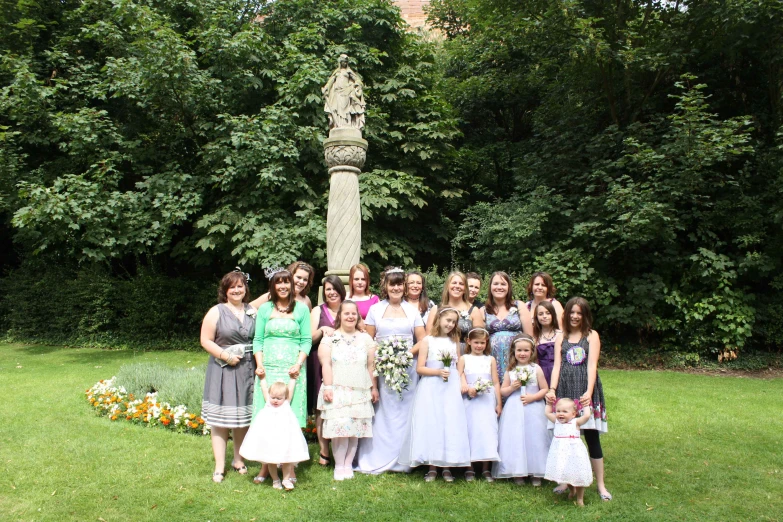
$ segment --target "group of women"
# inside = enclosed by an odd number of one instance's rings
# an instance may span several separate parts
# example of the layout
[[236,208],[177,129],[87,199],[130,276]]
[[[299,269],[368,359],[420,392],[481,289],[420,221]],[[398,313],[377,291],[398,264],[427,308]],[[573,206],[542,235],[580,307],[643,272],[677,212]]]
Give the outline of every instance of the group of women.
[[[350,478],[354,471],[375,474],[387,471],[411,471],[398,460],[418,379],[415,359],[408,369],[410,385],[399,394],[373,373],[374,348],[385,339],[403,339],[416,358],[414,345],[432,331],[441,308],[457,310],[462,352],[468,332],[476,328],[486,328],[501,383],[513,338],[522,332],[535,338],[539,364],[558,399],[567,391],[570,397],[585,403],[583,395],[595,385],[600,342],[594,331],[584,339],[567,340],[564,344],[559,326],[563,324],[563,307],[555,298],[556,289],[549,273],[535,272],[527,286],[527,301],[513,299],[511,277],[503,271],[491,275],[485,303],[475,300],[482,283],[478,274],[453,272],[447,278],[438,304],[428,298],[425,279],[420,272],[389,268],[382,275],[378,297],[370,292],[370,271],[361,263],[350,268],[348,289],[337,276],[327,276],[323,282],[323,304],[313,307],[307,297],[314,280],[314,268],[300,261],[269,276],[269,292],[250,302],[246,275],[238,271],[224,275],[218,290],[218,304],[205,315],[201,333],[201,344],[210,355],[205,385],[202,415],[212,429],[212,446],[215,459],[214,481],[219,482],[224,478],[227,442],[230,429],[234,440],[233,470],[244,475],[248,471],[238,451],[253,417],[265,404],[257,385],[261,377],[269,382],[298,379],[290,404],[301,426],[305,426],[308,410],[316,413],[320,465],[329,465],[334,454],[335,478]],[[588,379],[580,389],[557,387],[564,346],[570,342],[580,344],[589,352]],[[600,404],[603,429],[584,430],[599,490],[603,498],[610,498],[603,481],[603,460],[597,433],[605,430],[605,408]],[[363,402],[356,397],[364,397],[375,408],[371,411],[357,407],[348,415],[351,405]],[[263,467],[255,481],[263,481],[267,472]]]

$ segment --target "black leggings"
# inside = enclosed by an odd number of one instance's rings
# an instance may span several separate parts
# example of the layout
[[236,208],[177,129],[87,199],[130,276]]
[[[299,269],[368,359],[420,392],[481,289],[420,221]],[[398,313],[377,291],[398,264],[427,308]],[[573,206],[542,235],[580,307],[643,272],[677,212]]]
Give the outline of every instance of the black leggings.
[[603,455],[599,435],[599,431],[594,429],[585,429],[582,433],[585,439],[588,448],[588,452],[591,459],[602,459]]

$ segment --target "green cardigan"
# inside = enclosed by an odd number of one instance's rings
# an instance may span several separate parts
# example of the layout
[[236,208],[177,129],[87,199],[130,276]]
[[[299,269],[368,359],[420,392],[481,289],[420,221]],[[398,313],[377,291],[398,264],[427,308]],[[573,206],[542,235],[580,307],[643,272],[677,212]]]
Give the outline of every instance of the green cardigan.
[[[293,318],[299,326],[299,340],[298,338],[299,351],[309,354],[312,344],[310,318],[310,314],[307,306],[296,301],[293,313]],[[263,350],[265,338],[265,327],[274,309],[274,305],[271,301],[265,303],[259,307],[257,314],[254,340],[253,341],[253,354]]]

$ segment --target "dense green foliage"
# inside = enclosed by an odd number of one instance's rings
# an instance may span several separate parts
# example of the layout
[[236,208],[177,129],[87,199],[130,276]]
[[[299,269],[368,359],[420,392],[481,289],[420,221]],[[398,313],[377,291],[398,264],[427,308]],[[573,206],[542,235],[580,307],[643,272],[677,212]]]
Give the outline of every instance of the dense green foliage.
[[474,178],[476,199],[465,212],[457,237],[461,258],[480,267],[534,267],[552,272],[566,295],[583,294],[600,307],[600,325],[613,333],[655,342],[686,352],[714,354],[743,347],[754,330],[758,344],[778,345],[780,322],[781,219],[781,95],[783,88],[783,8],[778,1],[622,1],[618,2],[576,1],[434,0],[432,16],[448,37],[443,55],[446,93],[463,121],[464,138],[458,145],[460,178]]
[[[328,182],[321,146],[327,126],[319,91],[341,52],[349,53],[366,83],[368,158],[362,177],[363,257],[375,272],[385,264],[457,266],[489,273],[500,268],[523,277],[539,268],[553,273],[561,300],[580,293],[594,303],[601,332],[615,341],[680,351],[689,360],[756,347],[779,351],[783,337],[783,233],[783,6],[776,0],[625,0],[609,3],[592,0],[433,0],[429,19],[444,37],[424,39],[406,32],[398,11],[388,0],[195,0],[4,0],[0,23],[0,205],[2,266],[12,269],[0,307],[2,326],[23,337],[34,330],[17,303],[25,300],[23,280],[75,281],[83,278],[167,305],[145,277],[182,278],[169,288],[211,296],[214,278],[240,262],[256,276],[263,265],[306,258],[322,273],[325,266],[325,216]],[[125,305],[96,309],[106,293],[74,290],[64,298],[78,322],[63,317],[56,339],[125,339]],[[194,332],[208,300],[195,299],[160,318],[150,335],[163,340]]]

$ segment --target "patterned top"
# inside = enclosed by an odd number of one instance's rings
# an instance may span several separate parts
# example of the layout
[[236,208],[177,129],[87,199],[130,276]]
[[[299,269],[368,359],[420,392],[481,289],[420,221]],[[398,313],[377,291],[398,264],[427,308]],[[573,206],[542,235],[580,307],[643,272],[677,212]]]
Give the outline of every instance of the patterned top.
[[518,309],[513,305],[504,319],[499,319],[496,315],[488,313],[485,314],[487,329],[490,335],[490,343],[492,354],[495,357],[498,364],[498,372],[501,383],[505,373],[505,369],[508,365],[510,355],[511,339],[523,330]]

